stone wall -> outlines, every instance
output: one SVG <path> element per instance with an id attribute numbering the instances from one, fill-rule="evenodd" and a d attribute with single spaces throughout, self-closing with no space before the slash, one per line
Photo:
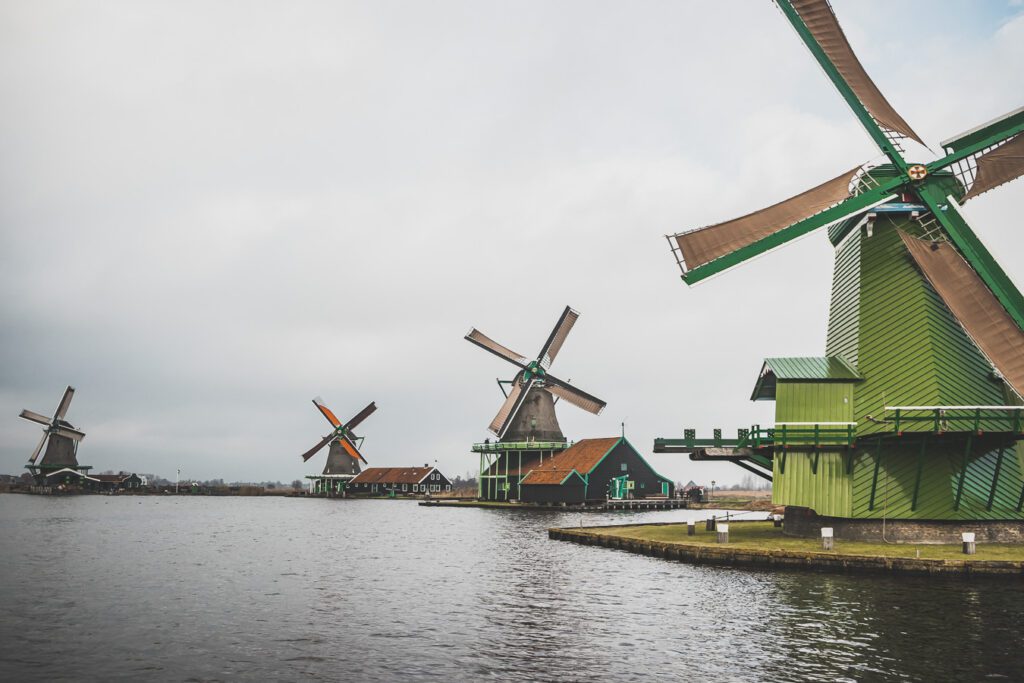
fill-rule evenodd
<path id="1" fill-rule="evenodd" d="M 883 520 L 854 519 L 819 516 L 812 509 L 789 506 L 785 509 L 784 524 L 784 533 L 791 536 L 811 538 L 820 537 L 821 527 L 833 527 L 835 538 L 843 540 L 878 542 L 886 541 L 910 544 L 940 544 L 961 543 L 961 532 L 975 532 L 977 543 L 1024 543 L 1024 521 L 935 521 L 913 520 L 885 520 L 883 537 Z"/>

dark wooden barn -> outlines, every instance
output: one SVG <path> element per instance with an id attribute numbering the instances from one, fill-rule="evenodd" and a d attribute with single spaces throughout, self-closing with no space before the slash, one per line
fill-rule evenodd
<path id="1" fill-rule="evenodd" d="M 421 467 L 381 467 L 367 468 L 350 480 L 346 488 L 347 495 L 367 495 L 371 496 L 390 495 L 424 495 L 450 492 L 452 487 L 450 480 L 435 467 L 425 465 Z"/>
<path id="2" fill-rule="evenodd" d="M 673 484 L 669 479 L 658 474 L 624 437 L 584 439 L 533 469 L 522 479 L 520 488 L 522 502 L 567 504 L 594 503 L 610 499 L 668 497 L 673 496 Z"/>

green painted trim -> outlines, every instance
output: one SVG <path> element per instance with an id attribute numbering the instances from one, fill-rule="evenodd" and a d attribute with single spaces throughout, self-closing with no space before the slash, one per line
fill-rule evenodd
<path id="1" fill-rule="evenodd" d="M 1024 297 L 975 234 L 959 211 L 957 202 L 949 196 L 937 185 L 926 183 L 919 188 L 919 195 L 949 235 L 959 251 L 981 278 L 1021 329 L 1024 329 Z"/>
<path id="2" fill-rule="evenodd" d="M 874 142 L 902 173 L 906 173 L 908 166 L 897 148 L 887 137 L 874 119 L 818 43 L 789 0 L 776 0 L 777 4 L 839 92 Z"/>
<path id="3" fill-rule="evenodd" d="M 948 156 L 927 165 L 929 171 L 942 168 L 981 151 L 1013 136 L 1024 131 L 1024 107 L 978 129 L 941 143 L 943 148 L 953 152 Z"/>

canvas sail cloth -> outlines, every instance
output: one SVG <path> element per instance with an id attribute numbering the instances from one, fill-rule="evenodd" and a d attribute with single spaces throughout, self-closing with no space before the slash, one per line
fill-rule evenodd
<path id="1" fill-rule="evenodd" d="M 683 256 L 687 269 L 694 269 L 727 254 L 754 243 L 776 232 L 827 209 L 848 198 L 850 181 L 860 166 L 790 199 L 730 221 L 675 235 L 675 239 Z"/>
<path id="2" fill-rule="evenodd" d="M 1024 334 L 980 278 L 952 245 L 944 242 L 932 242 L 915 238 L 901 232 L 901 237 L 912 257 L 933 287 L 982 352 L 1001 374 L 1018 396 L 1024 397 Z"/>
<path id="3" fill-rule="evenodd" d="M 882 127 L 914 140 L 923 145 L 919 137 L 887 101 L 867 74 L 849 44 L 827 0 L 792 0 L 791 4 L 807 28 L 845 81 L 870 114 Z"/>
<path id="4" fill-rule="evenodd" d="M 1007 142 L 981 155 L 976 158 L 977 170 L 974 182 L 963 200 L 970 199 L 1012 180 L 1024 174 L 1024 134 L 1018 134 Z"/>

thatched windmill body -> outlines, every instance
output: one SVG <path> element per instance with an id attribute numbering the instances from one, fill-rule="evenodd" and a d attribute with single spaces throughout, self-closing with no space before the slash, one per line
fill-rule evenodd
<path id="1" fill-rule="evenodd" d="M 776 427 L 742 429 L 736 439 L 697 439 L 690 429 L 683 439 L 658 439 L 655 450 L 693 452 L 692 458 L 724 458 L 773 479 L 775 502 L 814 515 L 849 521 L 848 526 L 870 529 L 869 520 L 910 521 L 1024 520 L 1020 401 L 1024 388 L 1024 298 L 968 224 L 960 208 L 964 202 L 1024 174 L 1024 108 L 943 142 L 943 156 L 931 162 L 907 161 L 901 142 L 921 139 L 883 97 L 859 63 L 826 0 L 776 0 L 779 7 L 886 158 L 884 164 L 863 164 L 795 197 L 734 220 L 668 237 L 686 284 L 696 283 L 816 230 L 825 229 L 836 251 L 825 357 L 766 359 L 752 399 L 776 401 Z M 781 304 L 777 319 L 784 319 L 787 309 Z"/>

